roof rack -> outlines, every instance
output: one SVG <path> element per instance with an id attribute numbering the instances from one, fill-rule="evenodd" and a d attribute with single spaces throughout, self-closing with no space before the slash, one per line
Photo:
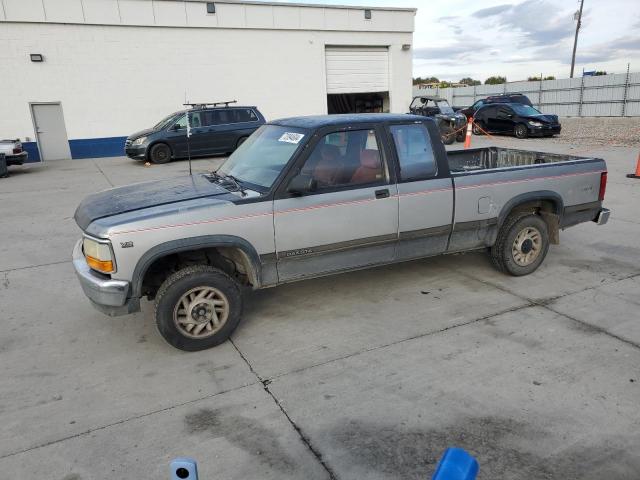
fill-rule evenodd
<path id="1" fill-rule="evenodd" d="M 220 105 L 224 105 L 225 107 L 229 107 L 229 104 L 237 103 L 237 100 L 232 100 L 230 101 L 213 102 L 207 103 L 209 102 L 191 103 L 184 103 L 183 106 L 189 106 L 192 108 L 205 108 L 211 106 L 215 107 Z"/>

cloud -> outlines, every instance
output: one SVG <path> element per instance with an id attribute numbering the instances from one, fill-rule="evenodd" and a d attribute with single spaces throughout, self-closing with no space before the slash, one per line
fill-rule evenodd
<path id="1" fill-rule="evenodd" d="M 473 13 L 472 16 L 494 22 L 502 31 L 517 33 L 521 35 L 520 47 L 547 45 L 553 45 L 571 36 L 575 28 L 570 12 L 566 10 L 560 10 L 557 5 L 547 0 L 526 0 L 515 5 L 505 4 L 479 10 Z"/>
<path id="2" fill-rule="evenodd" d="M 504 4 L 491 7 L 478 10 L 471 14 L 473 17 L 480 18 L 484 18 L 496 15 L 504 12 L 513 8 L 513 5 L 509 4 Z"/>
<path id="3" fill-rule="evenodd" d="M 436 21 L 441 22 L 448 22 L 456 20 L 460 18 L 459 16 L 442 16 L 438 18 L 437 17 Z"/>
<path id="4" fill-rule="evenodd" d="M 479 53 L 487 51 L 489 46 L 481 42 L 479 38 L 466 37 L 446 46 L 424 47 L 414 48 L 413 55 L 414 60 L 421 60 L 427 62 L 436 62 L 443 65 L 458 65 L 466 60 L 477 60 Z"/>

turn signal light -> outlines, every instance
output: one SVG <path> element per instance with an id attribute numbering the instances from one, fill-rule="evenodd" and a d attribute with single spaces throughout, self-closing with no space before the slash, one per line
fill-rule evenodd
<path id="1" fill-rule="evenodd" d="M 100 272 L 105 273 L 111 273 L 114 271 L 113 262 L 110 260 L 102 261 L 90 256 L 86 255 L 86 261 L 89 267 Z"/>

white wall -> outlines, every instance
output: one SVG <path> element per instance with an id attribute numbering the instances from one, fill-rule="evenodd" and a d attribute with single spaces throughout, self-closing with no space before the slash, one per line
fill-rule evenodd
<path id="1" fill-rule="evenodd" d="M 324 57 L 325 45 L 371 45 L 390 46 L 390 107 L 393 112 L 406 112 L 411 96 L 412 52 L 402 50 L 402 44 L 412 44 L 413 11 L 373 11 L 374 22 L 366 25 L 362 10 L 216 3 L 217 15 L 206 16 L 202 2 L 132 0 L 2 0 L 6 19 L 0 18 L 0 63 L 3 67 L 0 84 L 0 137 L 35 137 L 28 102 L 62 102 L 69 139 L 123 136 L 152 125 L 165 115 L 182 107 L 186 91 L 191 102 L 237 99 L 240 104 L 257 105 L 268 119 L 296 115 L 326 113 L 326 91 Z M 193 24 L 217 23 L 206 28 L 157 26 L 188 21 Z M 43 63 L 30 63 L 29 53 L 42 53 L 46 59 Z M 44 5 L 47 17 L 35 15 L 38 5 Z M 70 18 L 71 24 L 54 23 Z M 200 14 L 188 13 L 197 6 Z M 146 21 L 156 26 L 142 26 Z M 312 23 L 316 29 L 306 30 Z"/>

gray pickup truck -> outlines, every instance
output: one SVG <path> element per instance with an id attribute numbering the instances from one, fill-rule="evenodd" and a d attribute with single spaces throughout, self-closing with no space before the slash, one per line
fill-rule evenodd
<path id="1" fill-rule="evenodd" d="M 139 311 L 141 298 L 155 299 L 154 315 L 159 331 L 168 343 L 180 349 L 192 351 L 213 347 L 228 338 L 241 320 L 243 287 L 258 289 L 313 277 L 442 254 L 488 248 L 496 268 L 515 276 L 530 274 L 544 261 L 550 243 L 559 243 L 559 230 L 583 222 L 607 223 L 610 211 L 602 207 L 607 179 L 606 163 L 600 159 L 488 147 L 446 153 L 434 120 L 415 115 L 361 114 L 290 118 L 274 121 L 259 128 L 216 172 L 115 188 L 88 196 L 78 207 L 74 218 L 84 234 L 74 248 L 73 263 L 85 293 L 97 309 L 112 316 Z"/>

